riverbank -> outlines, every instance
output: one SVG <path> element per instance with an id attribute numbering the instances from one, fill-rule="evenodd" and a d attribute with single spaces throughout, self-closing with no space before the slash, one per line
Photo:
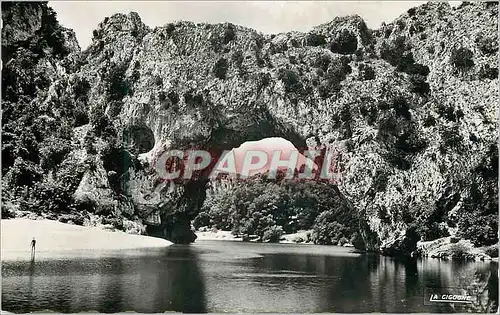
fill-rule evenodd
<path id="1" fill-rule="evenodd" d="M 498 244 L 484 247 L 474 247 L 472 243 L 468 240 L 460 239 L 456 239 L 453 237 L 444 237 L 433 241 L 421 242 L 417 242 L 417 249 L 411 257 L 423 257 L 427 258 L 449 260 L 447 259 L 474 261 L 489 261 L 498 262 Z M 212 230 L 204 228 L 195 232 L 199 241 L 207 240 L 228 241 L 242 241 L 242 238 L 234 236 L 230 231 Z M 304 230 L 291 234 L 286 234 L 282 235 L 277 243 L 284 244 L 313 244 L 311 237 L 312 230 Z M 339 246 L 348 247 L 353 247 L 352 244 L 347 243 Z M 256 238 L 251 238 L 249 242 L 258 242 Z"/>
<path id="2" fill-rule="evenodd" d="M 234 241 L 242 241 L 241 237 L 234 236 L 231 231 L 216 230 L 206 229 L 201 229 L 194 232 L 197 236 L 197 240 L 211 240 Z M 287 244 L 287 243 L 296 244 L 300 243 L 313 244 L 310 240 L 310 235 L 312 232 L 312 230 L 308 230 L 306 231 L 300 231 L 296 233 L 290 234 L 285 234 L 281 236 L 278 243 L 282 243 Z M 257 242 L 252 237 L 250 242 Z"/>
<path id="3" fill-rule="evenodd" d="M 197 240 L 210 240 L 233 241 L 242 241 L 242 238 L 234 236 L 231 232 L 232 231 L 213 230 L 199 230 L 194 232 L 197 236 Z M 312 230 L 301 230 L 296 233 L 290 234 L 283 234 L 280 238 L 278 243 L 287 244 L 314 244 L 311 239 Z M 342 246 L 348 247 L 352 247 L 352 244 L 345 244 Z M 251 238 L 250 242 L 258 242 Z"/>
<path id="4" fill-rule="evenodd" d="M 37 258 L 46 258 L 56 256 L 60 256 L 64 253 L 79 251 L 100 251 L 130 249 L 153 248 L 165 247 L 173 244 L 165 239 L 156 238 L 145 236 L 128 234 L 124 232 L 117 232 L 106 231 L 97 227 L 87 227 L 68 224 L 46 219 L 42 220 L 34 220 L 17 218 L 15 219 L 5 219 L 1 220 L 1 246 L 2 260 L 10 260 L 29 259 L 30 255 L 30 242 L 34 236 L 36 240 L 36 250 Z"/>
<path id="5" fill-rule="evenodd" d="M 197 237 L 197 240 L 212 240 L 231 241 L 242 241 L 242 239 L 243 238 L 232 235 L 231 231 L 225 231 L 220 230 L 216 231 L 196 231 L 195 233 Z"/>
<path id="6" fill-rule="evenodd" d="M 286 234 L 282 235 L 280 239 L 280 243 L 290 243 L 297 244 L 295 243 L 313 244 L 312 239 L 311 241 L 312 230 L 301 230 L 296 233 L 290 234 Z"/>
<path id="7" fill-rule="evenodd" d="M 210 240 L 233 241 L 243 241 L 242 237 L 236 237 L 229 231 L 215 230 L 205 229 L 194 231 L 197 236 L 197 240 Z M 283 234 L 280 239 L 277 243 L 284 244 L 314 244 L 311 238 L 312 230 L 302 230 L 295 233 L 289 234 Z M 349 247 L 353 247 L 352 244 L 347 243 L 339 246 Z M 251 238 L 248 242 L 257 242 L 257 238 Z"/>
<path id="8" fill-rule="evenodd" d="M 470 240 L 466 240 L 453 237 L 445 237 L 431 241 L 417 243 L 417 248 L 416 255 L 420 257 L 427 257 L 447 260 L 450 259 L 462 259 L 476 261 L 498 261 L 498 244 L 490 246 L 479 247 L 475 247 Z"/>

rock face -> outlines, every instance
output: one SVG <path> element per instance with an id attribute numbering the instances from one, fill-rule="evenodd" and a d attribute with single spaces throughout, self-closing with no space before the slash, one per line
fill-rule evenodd
<path id="1" fill-rule="evenodd" d="M 2 4 L 3 92 L 3 102 L 7 102 L 7 115 L 3 115 L 4 146 L 1 150 L 5 177 L 3 199 L 12 209 L 41 207 L 54 212 L 91 213 L 146 222 L 148 233 L 182 243 L 194 241 L 189 222 L 194 218 L 204 200 L 207 181 L 203 174 L 189 181 L 166 183 L 159 181 L 153 169 L 157 156 L 167 149 L 202 148 L 217 154 L 248 141 L 271 137 L 283 137 L 299 148 L 341 146 L 343 182 L 338 188 L 361 218 L 361 231 L 367 248 L 389 254 L 410 254 L 420 239 L 435 239 L 449 232 L 481 235 L 478 244 L 496 243 L 498 226 L 498 165 L 496 119 L 498 107 L 497 31 L 498 3 L 464 4 L 454 9 L 446 3 L 429 3 L 410 10 L 377 30 L 370 30 L 359 16 L 337 18 L 306 33 L 293 32 L 266 36 L 251 29 L 229 24 L 199 24 L 183 21 L 150 30 L 136 13 L 112 15 L 97 26 L 90 47 L 81 53 L 71 31 L 59 26 L 46 4 Z M 46 191 L 48 182 L 65 196 L 58 205 L 46 205 L 37 201 Z M 31 147 L 26 135 L 12 124 L 20 118 L 27 127 L 37 124 Z M 64 139 L 64 150 L 50 143 L 55 139 Z M 65 132 L 49 127 L 62 122 L 67 125 Z M 26 111 L 35 106 L 43 107 L 30 116 Z M 28 149 L 20 153 L 14 146 Z M 48 167 L 44 161 L 57 161 Z"/>

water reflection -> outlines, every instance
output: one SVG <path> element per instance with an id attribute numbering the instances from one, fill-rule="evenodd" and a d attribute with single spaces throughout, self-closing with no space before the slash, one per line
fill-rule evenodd
<path id="1" fill-rule="evenodd" d="M 196 254 L 190 247 L 172 247 L 154 254 L 141 257 L 130 257 L 126 255 L 96 259 L 85 259 L 26 262 L 4 262 L 2 266 L 2 295 L 2 309 L 17 312 L 25 312 L 47 310 L 62 312 L 71 312 L 90 311 L 112 313 L 124 311 L 153 312 L 168 310 L 190 312 L 206 312 L 204 294 L 203 276 L 200 271 Z"/>
<path id="2" fill-rule="evenodd" d="M 78 258 L 19 262 L 2 262 L 2 308 L 7 311 L 22 312 L 49 310 L 60 312 L 72 312 L 89 311 L 110 313 L 132 311 L 145 313 L 175 311 L 198 313 L 208 312 L 432 312 L 495 311 L 498 304 L 498 265 L 494 263 L 463 263 L 434 260 L 400 260 L 368 254 L 357 254 L 343 248 L 330 247 L 208 242 L 202 242 L 189 246 L 175 245 L 165 249 L 150 250 L 143 255 L 120 252 L 90 259 Z M 425 292 L 428 287 L 443 288 L 460 288 L 478 297 L 473 305 L 425 304 Z"/>
<path id="3" fill-rule="evenodd" d="M 158 268 L 159 274 L 157 280 L 158 286 L 162 290 L 157 290 L 156 294 L 161 306 L 165 309 L 185 312 L 190 313 L 197 313 L 206 312 L 204 291 L 205 289 L 203 276 L 199 267 L 199 259 L 196 252 L 192 247 L 186 246 L 177 247 L 171 246 L 169 253 L 172 257 L 182 257 L 182 259 L 174 260 L 166 260 L 163 265 L 163 268 Z"/>

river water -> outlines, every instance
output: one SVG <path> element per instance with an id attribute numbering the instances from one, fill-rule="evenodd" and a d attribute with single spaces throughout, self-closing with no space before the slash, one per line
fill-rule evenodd
<path id="1" fill-rule="evenodd" d="M 488 311 L 488 305 L 498 304 L 498 264 L 486 262 L 466 263 L 428 259 L 413 261 L 403 261 L 373 254 L 359 253 L 348 247 L 284 244 L 263 244 L 223 241 L 199 241 L 190 245 L 173 245 L 165 248 L 118 251 L 75 252 L 74 257 L 66 255 L 56 258 L 42 255 L 36 262 L 30 262 L 29 257 L 24 261 L 2 261 L 2 309 L 11 312 L 26 312 L 48 310 L 60 312 L 117 312 L 132 311 L 154 313 L 168 311 L 197 312 L 439 312 Z M 474 298 L 472 304 L 429 302 L 430 292 L 448 292 L 466 289 Z"/>

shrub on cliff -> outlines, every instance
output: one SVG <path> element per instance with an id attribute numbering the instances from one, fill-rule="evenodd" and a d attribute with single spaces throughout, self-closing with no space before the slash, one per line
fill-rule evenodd
<path id="1" fill-rule="evenodd" d="M 176 28 L 176 26 L 172 23 L 168 23 L 165 27 L 165 29 L 168 35 L 172 35 Z"/>
<path id="2" fill-rule="evenodd" d="M 75 97 L 76 99 L 80 99 L 87 100 L 88 98 L 88 94 L 90 90 L 90 84 L 87 79 L 79 77 L 77 77 L 75 82 L 72 87 L 74 92 Z"/>
<path id="3" fill-rule="evenodd" d="M 268 87 L 270 85 L 272 78 L 270 74 L 268 73 L 261 72 L 255 77 L 255 81 L 257 88 L 257 92 L 260 94 L 264 88 Z"/>
<path id="4" fill-rule="evenodd" d="M 379 169 L 377 169 L 373 180 L 372 188 L 374 192 L 381 192 L 385 191 L 388 183 L 389 178 L 389 174 L 387 170 Z"/>
<path id="5" fill-rule="evenodd" d="M 430 93 L 430 86 L 425 77 L 420 75 L 411 75 L 410 78 L 411 88 L 412 92 L 422 95 L 426 95 Z"/>
<path id="6" fill-rule="evenodd" d="M 18 191 L 28 189 L 36 183 L 42 179 L 43 171 L 39 165 L 30 161 L 27 161 L 20 157 L 17 157 L 7 173 L 3 175 L 3 182 L 2 180 L 3 187 L 12 188 L 14 195 Z M 4 195 L 2 192 L 2 198 Z"/>
<path id="7" fill-rule="evenodd" d="M 236 68 L 241 70 L 242 65 L 244 60 L 244 58 L 242 50 L 237 50 L 232 54 L 231 59 L 234 64 L 234 65 Z"/>
<path id="8" fill-rule="evenodd" d="M 396 96 L 392 101 L 392 107 L 394 110 L 397 116 L 400 117 L 407 119 L 411 119 L 411 113 L 409 112 L 410 106 L 408 102 L 405 97 L 400 96 Z"/>
<path id="9" fill-rule="evenodd" d="M 360 113 L 365 119 L 369 125 L 373 125 L 377 120 L 378 116 L 378 109 L 372 98 L 367 99 L 361 98 L 361 102 L 359 104 L 359 109 Z"/>
<path id="10" fill-rule="evenodd" d="M 456 150 L 460 149 L 463 143 L 463 138 L 460 133 L 458 126 L 454 126 L 454 127 L 445 128 L 441 131 L 441 135 L 442 141 L 440 147 L 441 152 L 446 152 L 449 150 L 458 149 Z"/>
<path id="11" fill-rule="evenodd" d="M 341 88 L 341 82 L 347 78 L 345 77 L 353 71 L 349 64 L 349 60 L 344 56 L 340 58 L 336 58 L 332 59 L 329 65 L 323 80 L 318 88 L 318 91 L 321 97 L 325 99 L 339 92 Z"/>
<path id="12" fill-rule="evenodd" d="M 109 100 L 113 100 L 120 101 L 128 94 L 130 89 L 130 85 L 125 79 L 125 73 L 127 69 L 127 64 L 120 65 L 116 64 L 112 64 L 109 69 L 106 79 L 108 83 L 107 89 L 108 95 Z"/>
<path id="13" fill-rule="evenodd" d="M 480 69 L 479 73 L 478 74 L 479 79 L 488 79 L 493 80 L 497 78 L 498 78 L 498 68 L 494 67 L 490 67 L 489 65 L 483 65 Z"/>
<path id="14" fill-rule="evenodd" d="M 224 44 L 228 44 L 230 41 L 234 40 L 236 36 L 235 32 L 235 28 L 233 24 L 229 23 L 226 27 L 224 31 L 223 38 L 222 40 Z"/>
<path id="15" fill-rule="evenodd" d="M 366 64 L 362 63 L 358 65 L 359 79 L 364 81 L 367 80 L 371 80 L 375 79 L 375 72 L 372 67 Z"/>
<path id="16" fill-rule="evenodd" d="M 309 46 L 322 46 L 326 44 L 326 41 L 324 36 L 319 34 L 313 33 L 309 33 L 306 37 L 306 44 Z"/>
<path id="17" fill-rule="evenodd" d="M 103 109 L 97 106 L 91 109 L 89 120 L 95 134 L 97 136 L 109 139 L 116 137 L 117 133 L 113 123 L 105 113 Z"/>
<path id="18" fill-rule="evenodd" d="M 498 41 L 497 37 L 489 36 L 484 35 L 484 33 L 479 33 L 476 37 L 475 42 L 478 47 L 481 51 L 483 53 L 487 55 L 495 54 L 498 50 Z"/>
<path id="19" fill-rule="evenodd" d="M 176 91 L 172 90 L 167 95 L 168 98 L 173 105 L 177 105 L 179 103 L 180 99 Z"/>
<path id="20" fill-rule="evenodd" d="M 55 170 L 50 176 L 46 176 L 38 182 L 31 186 L 29 197 L 25 195 L 23 207 L 36 213 L 44 212 L 53 213 L 70 213 L 76 211 L 76 204 L 73 195 L 79 184 L 85 170 L 84 165 L 69 163 L 63 163 L 58 170 Z"/>
<path id="21" fill-rule="evenodd" d="M 347 74 L 349 74 L 353 71 L 349 64 L 349 60 L 347 57 L 343 56 L 340 58 L 336 58 L 332 60 L 329 67 L 327 72 L 327 76 L 338 76 L 341 81 L 345 79 Z"/>
<path id="22" fill-rule="evenodd" d="M 58 24 L 56 12 L 51 8 L 47 6 L 44 6 L 44 13 L 42 13 L 42 21 L 41 28 L 39 32 L 41 36 L 41 42 L 39 47 L 47 46 L 52 48 L 52 53 L 56 55 L 63 56 L 67 55 L 69 52 L 65 45 L 65 40 L 63 32 L 63 28 Z"/>
<path id="23" fill-rule="evenodd" d="M 403 72 L 410 75 L 410 81 L 412 88 L 412 92 L 424 95 L 429 93 L 430 87 L 426 80 L 430 70 L 427 66 L 415 62 L 411 48 L 406 42 L 406 38 L 402 36 L 397 38 L 391 43 L 384 42 L 381 47 L 380 52 L 381 58 L 387 61 L 392 65 L 396 67 L 396 71 Z"/>
<path id="24" fill-rule="evenodd" d="M 409 130 L 400 135 L 397 139 L 395 143 L 395 148 L 400 151 L 406 154 L 412 154 L 417 153 L 423 151 L 427 147 L 428 143 L 423 139 L 420 136 L 415 130 L 414 128 L 409 128 Z"/>
<path id="25" fill-rule="evenodd" d="M 78 127 L 89 123 L 89 118 L 87 105 L 88 101 L 88 97 L 87 94 L 90 89 L 90 86 L 86 80 L 81 83 L 82 84 L 77 84 L 75 88 L 75 92 L 76 102 L 75 106 L 73 110 L 73 119 L 75 127 Z"/>
<path id="26" fill-rule="evenodd" d="M 355 53 L 358 47 L 357 36 L 347 29 L 344 29 L 338 33 L 335 39 L 331 42 L 330 46 L 330 50 L 335 53 L 346 54 L 350 54 Z"/>
<path id="27" fill-rule="evenodd" d="M 40 164 L 43 169 L 49 170 L 53 169 L 62 162 L 67 155 L 72 149 L 71 144 L 69 140 L 53 137 L 49 137 L 43 141 L 40 145 Z"/>
<path id="28" fill-rule="evenodd" d="M 294 70 L 288 69 L 281 69 L 279 73 L 279 78 L 283 83 L 285 87 L 285 91 L 289 93 L 299 93 L 302 91 L 303 87 L 300 77 Z"/>
<path id="29" fill-rule="evenodd" d="M 322 53 L 315 58 L 312 64 L 315 67 L 320 69 L 324 72 L 326 72 L 327 71 L 332 59 L 329 54 L 323 53 Z"/>
<path id="30" fill-rule="evenodd" d="M 468 70 L 474 66 L 473 56 L 473 52 L 469 49 L 464 47 L 461 47 L 457 49 L 453 49 L 451 55 L 450 59 L 450 63 L 458 70 L 463 72 Z"/>
<path id="31" fill-rule="evenodd" d="M 410 75 L 410 82 L 412 86 L 412 92 L 423 95 L 430 93 L 430 85 L 426 82 L 429 71 L 430 73 L 429 67 L 415 62 L 413 58 L 412 54 L 410 54 L 410 58 L 408 59 L 408 63 L 404 65 L 400 64 L 397 66 L 404 72 Z"/>
<path id="32" fill-rule="evenodd" d="M 215 64 L 213 68 L 213 72 L 214 76 L 220 79 L 225 79 L 226 77 L 227 71 L 229 67 L 228 61 L 224 58 L 220 58 Z"/>
<path id="33" fill-rule="evenodd" d="M 468 186 L 469 194 L 463 201 L 463 206 L 458 214 L 458 236 L 471 240 L 475 246 L 486 246 L 498 243 L 498 152 L 496 144 L 492 144 L 482 160 L 476 168 L 469 175 L 472 179 L 472 183 Z"/>
<path id="34" fill-rule="evenodd" d="M 390 42 L 386 40 L 382 44 L 380 48 L 380 57 L 390 63 L 391 65 L 396 66 L 399 64 L 401 59 L 405 60 L 401 57 L 406 53 L 412 49 L 406 41 L 406 37 L 402 36 L 397 37 L 397 38 Z"/>
<path id="35" fill-rule="evenodd" d="M 448 105 L 440 104 L 437 109 L 437 114 L 438 112 L 439 116 L 451 122 L 456 122 L 460 120 L 464 115 L 463 111 L 461 109 L 457 109 L 453 106 L 452 105 Z"/>

